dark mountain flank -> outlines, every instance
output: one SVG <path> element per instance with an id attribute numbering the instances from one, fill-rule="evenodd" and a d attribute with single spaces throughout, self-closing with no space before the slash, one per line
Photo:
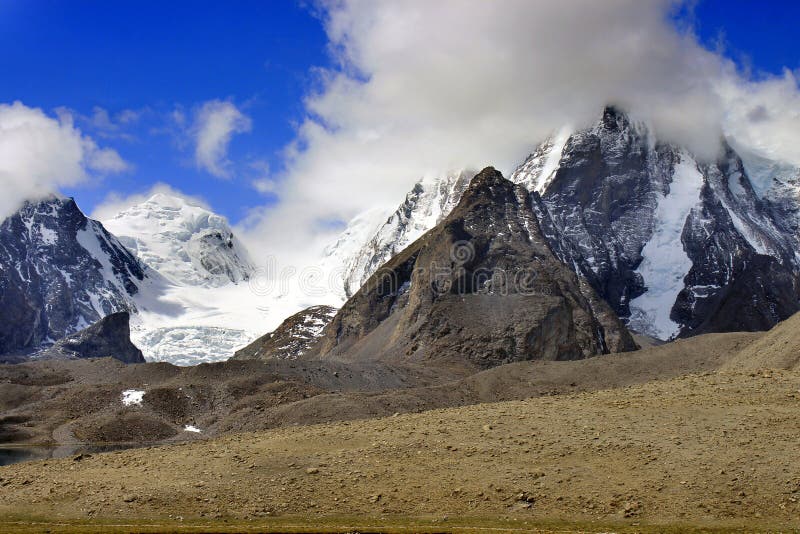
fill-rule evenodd
<path id="1" fill-rule="evenodd" d="M 573 360 L 600 354 L 635 349 L 633 338 L 610 309 L 585 282 L 554 256 L 540 229 L 528 192 L 490 167 L 478 174 L 471 182 L 455 209 L 437 226 L 381 267 L 336 315 L 308 356 L 349 360 L 426 361 L 465 363 L 482 368 L 523 360 Z"/>
<path id="2" fill-rule="evenodd" d="M 753 175 L 735 150 L 724 143 L 716 160 L 704 163 L 682 147 L 660 141 L 646 125 L 632 120 L 622 111 L 609 107 L 594 126 L 573 133 L 557 145 L 551 140 L 542 145 L 511 175 L 511 181 L 525 185 L 532 193 L 544 233 L 559 258 L 586 279 L 598 293 L 633 330 L 663 339 L 715 332 L 766 330 L 800 310 L 800 254 L 791 206 L 798 206 L 796 190 L 769 177 Z"/>
<path id="3" fill-rule="evenodd" d="M 19 211 L 0 223 L 0 354 L 16 352 L 30 352 L 89 326 L 110 313 L 135 309 L 130 297 L 138 292 L 138 283 L 145 278 L 144 268 L 134 256 L 98 222 L 86 217 L 71 198 L 51 198 L 35 202 L 26 202 Z"/>

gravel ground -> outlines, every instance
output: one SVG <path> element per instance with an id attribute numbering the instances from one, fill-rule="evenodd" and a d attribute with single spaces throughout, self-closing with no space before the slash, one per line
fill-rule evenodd
<path id="1" fill-rule="evenodd" d="M 80 458 L 19 464 L 0 468 L 0 521 L 6 521 L 5 529 L 41 527 L 25 523 L 39 516 L 55 522 L 153 521 L 162 529 L 195 521 L 206 525 L 245 524 L 278 529 L 294 521 L 331 528 L 350 524 L 346 518 L 358 517 L 361 524 L 402 525 L 419 518 L 446 531 L 469 523 L 507 527 L 563 521 L 602 525 L 659 531 L 672 524 L 678 529 L 740 526 L 747 530 L 800 529 L 800 457 L 796 454 L 800 432 L 800 373 L 795 371 L 752 371 L 698 374 L 614 389 L 454 408 L 368 420 L 277 429 L 179 445 L 99 454 Z"/>

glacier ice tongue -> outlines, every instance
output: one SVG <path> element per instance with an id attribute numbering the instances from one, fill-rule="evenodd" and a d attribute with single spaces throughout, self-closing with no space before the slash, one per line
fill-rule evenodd
<path id="1" fill-rule="evenodd" d="M 703 179 L 695 161 L 685 151 L 680 156 L 680 162 L 676 165 L 669 193 L 660 200 L 657 207 L 654 234 L 642 251 L 643 259 L 637 272 L 642 275 L 647 291 L 630 302 L 631 312 L 630 325 L 633 329 L 664 340 L 669 339 L 679 332 L 681 326 L 670 318 L 671 310 L 679 294 L 684 288 L 684 279 L 693 265 L 682 244 L 681 235 L 690 212 L 699 202 Z"/>

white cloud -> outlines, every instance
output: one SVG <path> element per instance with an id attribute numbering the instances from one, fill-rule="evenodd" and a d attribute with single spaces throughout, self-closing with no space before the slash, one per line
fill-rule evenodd
<path id="1" fill-rule="evenodd" d="M 296 141 L 287 150 L 287 168 L 276 180 L 281 204 L 254 212 L 248 220 L 250 237 L 267 250 L 292 257 L 298 242 L 308 246 L 329 242 L 331 235 L 320 234 L 320 221 L 345 220 L 372 206 L 397 203 L 416 179 L 461 168 L 479 168 L 492 164 L 507 174 L 545 135 L 566 124 L 581 126 L 597 118 L 606 104 L 618 104 L 652 125 L 661 139 L 681 142 L 706 159 L 717 154 L 723 126 L 732 127 L 745 121 L 729 109 L 739 99 L 764 101 L 770 118 L 779 100 L 788 111 L 798 91 L 789 81 L 745 82 L 730 60 L 699 45 L 693 35 L 677 31 L 669 16 L 678 3 L 672 0 L 566 0 L 558 2 L 453 0 L 426 1 L 338 0 L 323 3 L 323 19 L 338 68 L 320 72 L 320 90 L 306 98 L 307 115 L 298 128 Z M 796 118 L 773 118 L 750 132 L 766 144 L 787 133 L 780 155 L 790 155 L 798 134 Z M 781 132 L 768 132 L 777 123 Z"/>
<path id="2" fill-rule="evenodd" d="M 251 162 L 249 166 L 252 172 L 251 185 L 255 190 L 262 194 L 267 195 L 274 194 L 278 189 L 278 184 L 270 175 L 270 164 L 265 160 L 259 159 Z"/>
<path id="3" fill-rule="evenodd" d="M 220 178 L 227 178 L 231 177 L 230 164 L 227 158 L 228 147 L 233 135 L 250 131 L 252 126 L 251 119 L 242 113 L 233 103 L 227 101 L 213 100 L 204 103 L 195 113 L 194 122 L 191 133 L 195 144 L 195 161 L 197 166 Z"/>
<path id="4" fill-rule="evenodd" d="M 782 76 L 755 82 L 728 77 L 719 82 L 718 90 L 725 103 L 724 127 L 726 134 L 738 144 L 746 147 L 768 158 L 784 161 L 800 167 L 800 94 L 797 76 L 787 69 Z"/>
<path id="5" fill-rule="evenodd" d="M 162 194 L 183 199 L 189 204 L 211 210 L 210 206 L 202 197 L 189 195 L 180 191 L 165 183 L 159 182 L 143 192 L 126 195 L 118 192 L 110 192 L 103 201 L 94 208 L 91 217 L 102 222 L 112 218 L 120 212 L 130 207 L 141 203 L 147 200 L 155 194 Z"/>
<path id="6" fill-rule="evenodd" d="M 98 147 L 94 140 L 84 135 L 73 124 L 71 115 L 62 111 L 54 118 L 37 108 L 30 108 L 18 101 L 11 104 L 0 104 L 0 181 L 3 187 L 3 194 L 0 198 L 0 220 L 12 214 L 24 200 L 38 198 L 56 192 L 60 187 L 75 185 L 86 180 L 94 173 L 103 174 L 119 172 L 129 169 L 129 165 L 112 149 Z"/>

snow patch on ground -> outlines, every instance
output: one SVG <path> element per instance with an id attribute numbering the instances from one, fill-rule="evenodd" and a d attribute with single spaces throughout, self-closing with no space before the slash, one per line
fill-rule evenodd
<path id="1" fill-rule="evenodd" d="M 185 425 L 184 427 L 184 431 L 189 432 L 196 433 L 200 433 L 203 431 L 202 430 L 192 425 Z"/>
<path id="2" fill-rule="evenodd" d="M 684 278 L 691 268 L 692 263 L 683 247 L 681 236 L 686 220 L 694 206 L 699 202 L 703 179 L 695 161 L 687 153 L 681 153 L 681 162 L 676 165 L 669 193 L 659 201 L 656 213 L 654 234 L 642 251 L 643 260 L 637 272 L 642 275 L 647 291 L 630 303 L 631 311 L 630 325 L 634 330 L 651 335 L 663 340 L 669 339 L 679 332 L 680 325 L 670 319 L 670 313 L 679 293 L 684 289 Z"/>
<path id="3" fill-rule="evenodd" d="M 124 406 L 142 405 L 143 397 L 146 391 L 140 390 L 128 389 L 130 390 L 124 390 L 121 395 L 122 402 Z"/>

